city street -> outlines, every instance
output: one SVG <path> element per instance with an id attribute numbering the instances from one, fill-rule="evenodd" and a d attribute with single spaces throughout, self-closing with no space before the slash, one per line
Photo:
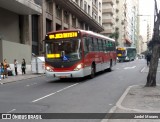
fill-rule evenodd
<path id="1" fill-rule="evenodd" d="M 31 79 L 24 80 L 0 85 L 0 113 L 107 113 L 116 103 L 124 92 L 128 86 L 135 85 L 144 84 L 145 86 L 148 69 L 146 65 L 146 59 L 139 59 L 134 61 L 130 62 L 117 63 L 112 72 L 106 72 L 98 73 L 96 77 L 93 79 L 86 78 L 78 82 L 72 79 L 65 81 L 61 81 L 57 79 L 49 77 L 44 76 Z M 51 120 L 46 120 L 46 122 L 54 121 L 56 122 L 67 121 L 80 122 L 78 121 L 90 122 L 88 121 L 96 122 L 100 122 L 100 119 L 89 120 L 79 120 L 81 119 L 73 120 L 66 120 L 62 119 L 56 120 L 55 119 Z M 157 84 L 159 84 L 160 79 L 157 75 Z M 35 121 L 33 120 L 22 120 L 25 121 Z"/>

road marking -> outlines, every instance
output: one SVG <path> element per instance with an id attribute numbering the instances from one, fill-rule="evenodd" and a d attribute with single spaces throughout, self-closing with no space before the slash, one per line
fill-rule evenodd
<path id="1" fill-rule="evenodd" d="M 43 99 L 53 95 L 60 92 L 72 87 L 78 85 L 80 83 L 75 83 L 77 84 L 74 84 L 59 90 L 53 93 L 51 93 L 47 95 L 37 99 L 33 100 L 32 103 L 36 102 Z"/>
<path id="2" fill-rule="evenodd" d="M 126 67 L 123 69 L 132 69 L 137 67 L 135 66 L 131 67 Z"/>
<path id="3" fill-rule="evenodd" d="M 145 67 L 140 71 L 143 72 L 144 72 L 145 68 Z"/>
<path id="4" fill-rule="evenodd" d="M 27 87 L 32 86 L 37 84 L 38 83 L 34 83 L 32 84 L 28 85 L 30 84 L 26 85 Z"/>
<path id="5" fill-rule="evenodd" d="M 6 112 L 9 113 L 10 113 L 16 110 L 17 109 L 11 109 L 13 110 Z"/>

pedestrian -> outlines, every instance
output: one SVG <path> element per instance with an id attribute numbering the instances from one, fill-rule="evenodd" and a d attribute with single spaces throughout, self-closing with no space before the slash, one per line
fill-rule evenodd
<path id="1" fill-rule="evenodd" d="M 6 59 L 4 59 L 3 63 L 4 73 L 3 73 L 5 77 L 6 79 L 8 74 L 7 68 L 9 67 L 9 64 L 8 64 Z"/>
<path id="2" fill-rule="evenodd" d="M 149 52 L 146 56 L 147 64 L 147 66 L 149 66 L 151 59 L 151 54 Z"/>
<path id="3" fill-rule="evenodd" d="M 1 74 L 4 80 L 4 68 L 3 63 L 2 61 L 0 66 L 1 70 Z"/>
<path id="4" fill-rule="evenodd" d="M 17 68 L 18 62 L 15 58 L 14 62 L 15 74 L 16 75 L 18 75 Z"/>
<path id="5" fill-rule="evenodd" d="M 25 71 L 26 69 L 26 63 L 24 58 L 21 65 L 22 71 L 22 75 L 27 73 Z"/>
<path id="6" fill-rule="evenodd" d="M 2 74 L 3 76 L 3 70 L 2 63 L 0 63 L 0 79 L 0 81 L 2 77 L 1 76 Z"/>

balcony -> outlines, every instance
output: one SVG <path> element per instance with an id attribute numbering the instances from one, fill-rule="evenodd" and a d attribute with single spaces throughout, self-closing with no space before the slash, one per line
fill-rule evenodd
<path id="1" fill-rule="evenodd" d="M 10 11 L 14 12 L 18 14 L 24 15 L 37 14 L 41 14 L 42 12 L 42 7 L 34 2 L 34 0 L 27 0 L 29 1 L 23 0 L 0 0 L 0 7 L 1 7 Z"/>
<path id="2" fill-rule="evenodd" d="M 111 13 L 113 16 L 114 12 L 114 9 L 112 8 L 107 8 L 109 9 L 104 9 L 102 10 L 104 15 L 106 13 Z"/>
<path id="3" fill-rule="evenodd" d="M 114 23 L 114 19 L 103 19 L 102 22 L 104 24 L 109 24 L 113 25 Z"/>
<path id="4" fill-rule="evenodd" d="M 104 4 L 105 3 L 110 3 L 112 6 L 114 4 L 113 0 L 102 0 Z"/>
<path id="5" fill-rule="evenodd" d="M 114 30 L 110 29 L 105 29 L 105 31 L 102 31 L 101 34 L 108 34 L 106 35 L 110 34 L 114 32 Z"/>

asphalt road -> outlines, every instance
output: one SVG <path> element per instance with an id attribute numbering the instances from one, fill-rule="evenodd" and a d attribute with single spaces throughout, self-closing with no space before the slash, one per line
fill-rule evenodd
<path id="1" fill-rule="evenodd" d="M 77 82 L 71 79 L 66 81 L 62 81 L 49 77 L 41 77 L 20 81 L 15 82 L 7 84 L 0 85 L 0 113 L 107 113 L 116 103 L 128 86 L 132 85 L 143 84 L 145 85 L 146 81 L 147 73 L 145 70 L 147 70 L 146 61 L 142 59 L 143 60 L 136 60 L 131 62 L 117 63 L 112 72 L 106 72 L 98 73 L 94 79 L 90 79 L 86 78 L 81 81 Z M 75 120 L 55 119 L 51 120 L 42 120 L 42 122 L 62 122 L 66 121 L 71 122 L 100 122 L 102 119 L 89 119 L 85 120 L 79 119 Z M 31 121 L 35 122 L 37 120 L 22 120 L 25 122 Z M 160 81 L 157 77 L 157 82 Z"/>

